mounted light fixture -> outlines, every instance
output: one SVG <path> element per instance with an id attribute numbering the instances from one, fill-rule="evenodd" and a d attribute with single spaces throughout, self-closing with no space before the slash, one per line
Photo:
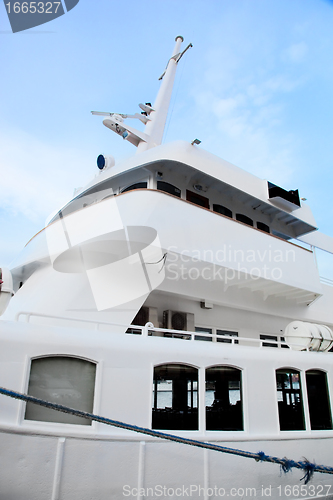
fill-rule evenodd
<path id="1" fill-rule="evenodd" d="M 208 188 L 206 187 L 208 186 L 204 186 L 198 183 L 194 184 L 193 183 L 193 188 L 198 192 L 206 192 Z"/>
<path id="2" fill-rule="evenodd" d="M 198 145 L 202 142 L 198 139 L 196 139 L 192 141 L 191 144 L 192 145 L 196 144 L 197 145 Z"/>
<path id="3" fill-rule="evenodd" d="M 115 159 L 114 157 L 110 155 L 106 155 L 100 154 L 97 159 L 97 165 L 100 170 L 104 170 L 102 169 L 113 167 L 115 164 Z"/>

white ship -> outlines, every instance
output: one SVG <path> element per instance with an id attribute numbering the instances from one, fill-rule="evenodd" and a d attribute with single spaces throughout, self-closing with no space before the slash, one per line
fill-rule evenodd
<path id="1" fill-rule="evenodd" d="M 198 141 L 161 144 L 177 65 L 186 50 L 181 51 L 182 38 L 178 36 L 155 103 L 139 104 L 142 112 L 131 115 L 103 113 L 105 125 L 138 148 L 136 155 L 116 165 L 112 156 L 98 156 L 98 174 L 49 220 L 44 229 L 34 236 L 8 269 L 1 267 L 0 387 L 127 424 L 225 447 L 332 467 L 333 430 L 332 426 L 333 356 L 329 351 L 333 342 L 333 284 L 319 277 L 314 248 L 333 253 L 333 239 L 319 232 L 310 209 L 301 199 L 297 190 L 287 190 L 259 178 L 203 150 Z M 316 471 L 306 485 L 302 479 L 307 468 L 281 472 L 279 465 L 175 442 L 119 428 L 10 397 L 0 393 L 0 498 L 4 500 L 95 500 L 191 497 L 196 498 L 247 497 L 294 498 L 333 498 L 333 475 Z M 127 123 L 129 118 L 138 119 L 145 124 L 143 133 Z"/>

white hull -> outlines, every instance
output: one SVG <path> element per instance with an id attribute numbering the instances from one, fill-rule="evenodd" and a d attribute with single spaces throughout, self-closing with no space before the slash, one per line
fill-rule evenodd
<path id="1" fill-rule="evenodd" d="M 5 388 L 121 422 L 246 451 L 327 466 L 332 465 L 333 427 L 333 355 L 325 352 L 333 345 L 332 282 L 319 276 L 314 247 L 333 253 L 333 240 L 315 232 L 318 227 L 310 210 L 301 200 L 297 189 L 288 191 L 248 173 L 196 147 L 201 141 L 161 144 L 176 67 L 184 52 L 179 53 L 182 37 L 178 37 L 155 104 L 139 104 L 143 114 L 127 115 L 100 112 L 107 127 L 137 147 L 139 154 L 117 165 L 111 157 L 98 156 L 99 175 L 71 199 L 29 243 L 9 269 L 0 269 L 0 348 L 0 386 Z M 308 485 L 300 480 L 306 472 L 296 469 L 282 474 L 279 465 L 175 443 L 67 415 L 0 395 L 0 500 L 105 500 L 125 498 L 266 498 L 333 498 L 333 476 L 316 472 Z M 125 124 L 123 120 L 133 117 L 146 124 L 145 133 Z"/>
<path id="2" fill-rule="evenodd" d="M 333 379 L 329 356 L 279 349 L 273 349 L 137 335 L 128 335 L 35 324 L 39 318 L 30 317 L 30 324 L 1 322 L 1 342 L 3 346 L 0 362 L 2 383 L 26 394 L 30 360 L 42 355 L 74 355 L 97 362 L 94 414 L 151 429 L 152 385 L 152 366 L 168 362 L 191 363 L 199 368 L 199 401 L 205 398 L 203 378 L 206 367 L 222 363 L 229 363 L 243 370 L 244 414 L 244 431 L 205 432 L 205 406 L 199 407 L 199 431 L 161 431 L 256 453 L 262 451 L 267 455 L 301 461 L 305 458 L 320 465 L 330 464 L 333 441 L 332 431 L 279 431 L 274 370 L 289 365 L 304 370 L 321 366 Z M 251 459 L 164 441 L 94 422 L 89 426 L 37 422 L 24 419 L 25 403 L 2 396 L 1 451 L 1 498 L 24 498 L 28 500 L 82 500 L 96 498 L 100 500 L 127 497 L 144 498 L 144 488 L 154 498 L 168 498 L 168 494 L 160 496 L 160 488 L 175 489 L 192 487 L 192 498 L 220 498 L 223 491 L 238 498 L 247 498 L 237 494 L 247 487 L 253 496 L 263 496 L 263 487 L 270 498 L 299 498 L 285 493 L 290 485 L 297 489 L 305 471 L 294 469 L 287 474 L 281 473 L 279 464 L 258 463 Z M 315 473 L 314 477 L 302 492 L 328 492 L 332 482 L 331 475 Z M 211 495 L 215 487 L 221 492 Z"/>
<path id="3" fill-rule="evenodd" d="M 275 500 L 283 498 L 318 498 L 321 493 L 328 500 L 333 499 L 333 488 L 331 476 L 317 473 L 307 486 L 300 480 L 305 472 L 296 469 L 286 474 L 280 471 L 279 465 L 267 463 L 257 463 L 253 460 L 171 443 L 146 441 L 143 437 L 134 439 L 129 436 L 123 439 L 103 438 L 75 438 L 70 436 L 44 435 L 29 433 L 12 433 L 1 430 L 1 498 L 7 499 L 44 500 L 88 500 L 92 499 L 105 500 L 125 498 L 180 498 L 209 499 L 231 497 L 239 499 L 268 497 Z M 331 455 L 332 438 L 316 440 L 315 447 L 312 440 L 298 439 L 228 442 L 217 442 L 221 445 L 254 452 L 266 450 L 279 457 L 296 455 L 300 457 L 316 455 L 319 463 L 329 463 Z M 11 464 L 16 463 L 15 470 Z"/>

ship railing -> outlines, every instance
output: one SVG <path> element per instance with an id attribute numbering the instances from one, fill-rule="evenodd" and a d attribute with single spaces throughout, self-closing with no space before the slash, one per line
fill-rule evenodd
<path id="1" fill-rule="evenodd" d="M 94 327 L 94 330 L 99 330 L 101 326 L 108 327 L 113 327 L 113 326 L 127 329 L 133 325 L 118 323 L 113 323 L 102 321 L 91 320 L 79 318 L 45 314 L 33 312 L 20 311 L 16 314 L 15 319 L 17 321 L 21 321 L 21 316 L 24 320 L 24 322 L 29 323 L 32 317 L 43 318 L 50 320 L 62 321 L 66 323 L 70 322 L 79 324 L 84 325 L 90 325 Z M 58 326 L 56 325 L 52 324 L 49 326 Z M 143 326 L 138 328 L 144 328 Z M 62 326 L 67 326 L 66 324 Z"/>
<path id="2" fill-rule="evenodd" d="M 138 334 L 140 332 L 144 336 L 157 336 L 191 341 L 204 340 L 231 344 L 236 345 L 244 345 L 248 344 L 253 346 L 279 348 L 290 348 L 291 345 L 294 347 L 300 347 L 304 350 L 310 350 L 305 348 L 304 345 L 295 343 L 291 344 L 287 344 L 285 341 L 280 340 L 252 338 L 250 337 L 240 337 L 238 336 L 213 333 L 214 334 L 200 331 L 173 330 L 173 329 L 160 328 L 154 327 L 151 323 L 147 323 L 144 327 L 135 325 L 130 325 L 130 330 L 136 330 Z"/>
<path id="3" fill-rule="evenodd" d="M 68 326 L 68 322 L 75 323 L 78 328 L 79 324 L 84 325 L 89 325 L 96 331 L 100 331 L 104 327 L 103 331 L 107 332 L 108 328 L 118 327 L 124 331 L 124 333 L 129 334 L 141 335 L 143 337 L 159 337 L 190 341 L 206 341 L 224 343 L 230 344 L 236 346 L 240 345 L 244 346 L 247 345 L 252 347 L 290 348 L 291 344 L 281 340 L 265 339 L 228 335 L 227 334 L 209 333 L 200 330 L 196 331 L 179 330 L 155 327 L 152 323 L 146 323 L 144 326 L 131 324 L 114 323 L 78 318 L 71 318 L 63 316 L 49 315 L 40 313 L 20 311 L 15 317 L 16 321 L 23 321 L 29 324 L 32 317 L 65 322 L 62 326 Z M 310 350 L 302 344 L 293 343 L 293 347 L 299 347 L 303 350 Z M 60 326 L 54 324 L 50 326 Z"/>

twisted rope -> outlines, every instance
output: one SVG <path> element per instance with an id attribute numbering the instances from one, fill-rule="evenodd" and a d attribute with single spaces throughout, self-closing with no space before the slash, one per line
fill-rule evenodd
<path id="1" fill-rule="evenodd" d="M 59 404 L 46 401 L 38 398 L 0 387 L 0 394 L 13 398 L 39 405 L 51 409 L 80 417 L 127 430 L 179 443 L 215 451 L 253 459 L 259 462 L 267 462 L 279 464 L 283 472 L 287 473 L 293 468 L 297 468 L 303 470 L 305 474 L 301 479 L 307 484 L 311 479 L 315 472 L 333 474 L 333 467 L 315 464 L 310 462 L 306 459 L 302 461 L 296 461 L 285 458 L 280 458 L 267 455 L 262 451 L 255 453 L 226 447 L 206 442 L 185 438 L 162 432 L 121 422 L 80 410 L 76 410 L 72 408 Z"/>

